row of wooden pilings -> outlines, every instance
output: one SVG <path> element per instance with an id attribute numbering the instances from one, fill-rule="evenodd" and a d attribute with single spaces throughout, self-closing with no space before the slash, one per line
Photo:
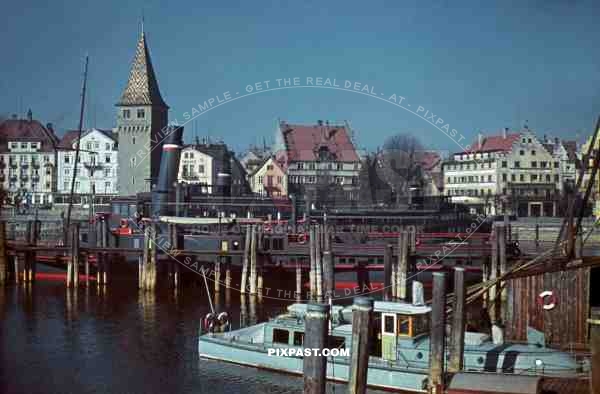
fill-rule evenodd
<path id="1" fill-rule="evenodd" d="M 354 301 L 352 323 L 352 340 L 350 356 L 350 370 L 348 388 L 350 394 L 366 394 L 373 325 L 374 300 L 369 297 L 356 297 Z M 446 273 L 436 271 L 433 275 L 433 293 L 430 338 L 429 394 L 443 394 L 446 373 L 445 369 L 446 339 Z M 452 320 L 447 373 L 457 373 L 463 369 L 464 350 L 466 289 L 465 284 L 464 268 L 456 267 L 454 275 L 454 295 L 452 307 Z M 326 347 L 329 330 L 330 305 L 322 303 L 310 303 L 305 318 L 305 340 L 304 347 L 308 349 L 322 349 Z M 308 356 L 305 355 L 303 363 L 304 394 L 321 394 L 326 393 L 327 357 L 312 353 Z"/>

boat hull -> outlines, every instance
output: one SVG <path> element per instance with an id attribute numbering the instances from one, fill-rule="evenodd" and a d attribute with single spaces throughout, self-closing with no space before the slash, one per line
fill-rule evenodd
<path id="1" fill-rule="evenodd" d="M 261 344 L 256 345 L 242 344 L 208 334 L 199 338 L 199 355 L 203 358 L 210 359 L 267 370 L 297 375 L 303 375 L 303 358 L 291 356 L 277 357 L 267 353 L 267 348 Z M 388 368 L 383 365 L 374 365 L 369 367 L 367 383 L 369 387 L 379 389 L 420 393 L 427 392 L 424 388 L 428 378 L 426 373 L 416 371 L 411 372 Z M 348 383 L 349 375 L 349 366 L 346 359 L 336 357 L 334 361 L 330 356 L 327 366 L 327 380 Z"/>

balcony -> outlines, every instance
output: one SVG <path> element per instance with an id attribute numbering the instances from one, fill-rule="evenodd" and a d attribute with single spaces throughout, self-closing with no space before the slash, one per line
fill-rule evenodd
<path id="1" fill-rule="evenodd" d="M 15 161 L 11 161 L 9 164 L 11 168 L 17 168 L 18 166 L 17 162 Z"/>
<path id="2" fill-rule="evenodd" d="M 36 183 L 39 182 L 40 178 L 40 176 L 38 175 L 33 175 L 32 178 L 32 182 Z"/>
<path id="3" fill-rule="evenodd" d="M 33 161 L 32 163 L 32 167 L 35 169 L 39 169 L 40 167 L 40 163 L 37 161 Z"/>
<path id="4" fill-rule="evenodd" d="M 30 177 L 26 174 L 21 174 L 21 177 L 20 178 L 22 182 L 27 182 L 29 178 Z"/>
<path id="5" fill-rule="evenodd" d="M 21 168 L 25 169 L 29 168 L 29 163 L 27 162 L 21 162 L 20 164 Z"/>
<path id="6" fill-rule="evenodd" d="M 0 161 L 0 169 L 2 169 L 6 168 L 6 162 L 4 161 Z"/>
<path id="7" fill-rule="evenodd" d="M 16 182 L 18 178 L 17 177 L 16 175 L 10 175 L 10 182 L 12 183 Z"/>

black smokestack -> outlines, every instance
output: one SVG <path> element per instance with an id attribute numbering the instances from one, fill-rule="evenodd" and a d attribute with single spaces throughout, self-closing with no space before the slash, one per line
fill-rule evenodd
<path id="1" fill-rule="evenodd" d="M 162 152 L 159 175 L 157 185 L 152 194 L 152 217 L 173 215 L 174 207 L 170 202 L 174 202 L 174 198 L 170 198 L 175 184 L 177 180 L 182 144 L 183 127 L 178 126 L 176 127 L 171 127 L 162 146 Z"/>

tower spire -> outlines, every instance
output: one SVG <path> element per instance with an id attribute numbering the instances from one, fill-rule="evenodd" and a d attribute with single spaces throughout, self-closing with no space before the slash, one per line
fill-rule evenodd
<path id="1" fill-rule="evenodd" d="M 117 105 L 121 106 L 144 105 L 155 105 L 161 107 L 168 108 L 160 93 L 156 76 L 153 68 L 147 43 L 143 28 L 143 20 L 141 21 L 142 33 L 137 45 L 136 52 L 131 66 L 129 78 L 120 100 Z"/>

